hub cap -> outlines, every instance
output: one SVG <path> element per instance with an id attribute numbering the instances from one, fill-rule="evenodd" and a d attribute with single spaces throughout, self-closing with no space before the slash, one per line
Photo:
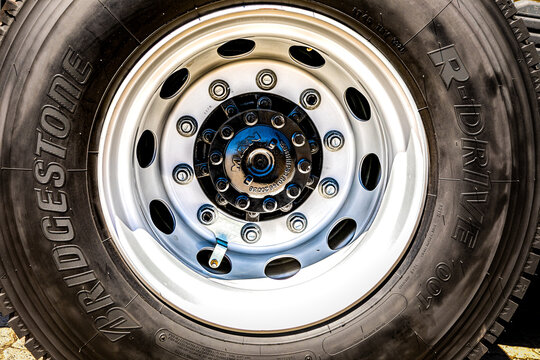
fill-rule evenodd
<path id="1" fill-rule="evenodd" d="M 386 58 L 365 39 L 346 26 L 319 14 L 290 7 L 246 6 L 218 12 L 182 26 L 153 45 L 124 78 L 109 106 L 100 142 L 98 167 L 100 201 L 114 243 L 137 276 L 158 296 L 180 312 L 214 326 L 246 332 L 279 332 L 313 325 L 338 315 L 368 296 L 390 274 L 405 252 L 415 232 L 423 207 L 427 183 L 428 157 L 427 142 L 418 110 L 402 79 Z"/>

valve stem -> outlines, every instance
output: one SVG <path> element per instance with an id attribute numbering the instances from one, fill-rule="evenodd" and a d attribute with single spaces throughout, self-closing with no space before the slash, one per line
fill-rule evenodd
<path id="1" fill-rule="evenodd" d="M 216 239 L 216 244 L 209 260 L 209 266 L 213 269 L 215 269 L 219 267 L 223 259 L 228 248 L 228 242 L 219 238 Z"/>

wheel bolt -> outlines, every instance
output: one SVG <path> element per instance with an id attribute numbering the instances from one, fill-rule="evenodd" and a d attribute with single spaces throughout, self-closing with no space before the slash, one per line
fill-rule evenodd
<path id="1" fill-rule="evenodd" d="M 211 129 L 207 129 L 203 131 L 202 136 L 203 141 L 208 144 L 211 144 L 215 136 L 215 131 Z"/>
<path id="2" fill-rule="evenodd" d="M 284 127 L 285 123 L 285 118 L 281 115 L 277 115 L 272 118 L 271 122 L 274 127 L 278 129 Z"/>
<path id="3" fill-rule="evenodd" d="M 320 105 L 321 99 L 319 92 L 313 89 L 308 89 L 303 92 L 300 97 L 300 102 L 302 106 L 308 110 L 313 110 L 315 109 Z"/>
<path id="4" fill-rule="evenodd" d="M 224 192 L 228 190 L 229 186 L 229 181 L 225 178 L 219 178 L 216 182 L 216 189 L 220 192 Z"/>
<path id="5" fill-rule="evenodd" d="M 268 198 L 263 201 L 263 209 L 267 212 L 272 212 L 276 210 L 278 205 L 276 200 L 272 198 Z"/>
<path id="6" fill-rule="evenodd" d="M 271 99 L 265 96 L 259 99 L 257 103 L 258 107 L 264 109 L 268 109 L 272 107 L 272 103 Z"/>
<path id="7" fill-rule="evenodd" d="M 326 148 L 330 151 L 334 152 L 340 150 L 344 145 L 345 140 L 343 134 L 338 131 L 333 130 L 327 133 L 324 138 L 324 143 Z"/>
<path id="8" fill-rule="evenodd" d="M 198 125 L 197 124 L 196 120 L 194 118 L 187 116 L 183 116 L 185 117 L 180 118 L 177 123 L 177 130 L 179 134 L 185 137 L 189 137 L 194 135 L 196 133 Z"/>
<path id="9" fill-rule="evenodd" d="M 325 178 L 327 179 L 322 180 L 319 185 L 319 191 L 323 197 L 328 198 L 332 198 L 336 196 L 338 194 L 339 190 L 339 185 L 335 179 L 329 178 Z"/>
<path id="10" fill-rule="evenodd" d="M 216 220 L 217 218 L 217 214 L 213 206 L 208 205 L 204 205 L 199 209 L 198 214 L 198 218 L 201 223 L 205 225 L 209 225 L 213 224 Z"/>
<path id="11" fill-rule="evenodd" d="M 222 101 L 226 99 L 229 95 L 230 94 L 230 90 L 229 86 L 225 81 L 221 80 L 217 80 L 213 82 L 212 82 L 209 89 L 209 93 L 212 98 L 217 101 Z"/>
<path id="12" fill-rule="evenodd" d="M 230 105 L 226 108 L 226 112 L 229 117 L 235 115 L 237 112 L 238 111 L 236 107 L 232 105 Z"/>
<path id="13" fill-rule="evenodd" d="M 243 210 L 247 209 L 249 207 L 250 203 L 250 201 L 248 197 L 243 195 L 239 196 L 238 196 L 235 202 L 235 206 L 240 209 Z"/>
<path id="14" fill-rule="evenodd" d="M 293 144 L 297 147 L 301 147 L 305 145 L 306 141 L 306 138 L 304 134 L 298 132 L 293 134 L 292 139 Z"/>
<path id="15" fill-rule="evenodd" d="M 287 222 L 288 229 L 292 232 L 299 233 L 303 232 L 306 228 L 307 226 L 307 219 L 304 214 L 298 213 L 294 213 L 288 217 Z"/>
<path id="16" fill-rule="evenodd" d="M 287 186 L 286 191 L 287 196 L 293 199 L 296 199 L 301 194 L 301 190 L 299 186 L 295 184 L 291 184 Z"/>
<path id="17" fill-rule="evenodd" d="M 173 175 L 174 179 L 178 184 L 183 185 L 189 184 L 192 180 L 194 175 L 194 172 L 190 165 L 185 164 L 181 164 L 177 166 L 176 166 L 173 172 Z"/>
<path id="18" fill-rule="evenodd" d="M 228 126 L 224 126 L 221 130 L 221 137 L 225 140 L 230 140 L 234 135 L 234 131 L 232 127 Z"/>
<path id="19" fill-rule="evenodd" d="M 219 205 L 223 206 L 227 205 L 227 201 L 221 194 L 217 194 L 216 197 L 216 201 Z"/>
<path id="20" fill-rule="evenodd" d="M 246 125 L 251 126 L 255 125 L 258 121 L 258 119 L 257 115 L 253 112 L 250 112 L 245 115 L 244 120 L 246 124 Z"/>
<path id="21" fill-rule="evenodd" d="M 310 172 L 311 170 L 311 162 L 305 159 L 302 159 L 298 162 L 297 167 L 299 172 L 303 174 L 306 174 Z"/>
<path id="22" fill-rule="evenodd" d="M 219 151 L 215 151 L 211 153 L 209 157 L 211 164 L 216 166 L 222 163 L 223 159 L 223 156 L 221 152 Z"/>
<path id="23" fill-rule="evenodd" d="M 316 154 L 320 149 L 319 144 L 314 140 L 309 140 L 309 144 L 310 148 L 312 154 Z"/>
<path id="24" fill-rule="evenodd" d="M 260 240 L 261 234 L 262 236 L 261 230 L 259 226 L 255 224 L 247 224 L 245 225 L 244 225 L 241 231 L 241 235 L 243 240 L 248 243 L 254 243 Z"/>
<path id="25" fill-rule="evenodd" d="M 275 86 L 277 82 L 277 76 L 272 70 L 266 69 L 259 72 L 256 79 L 257 85 L 263 90 L 270 90 L 275 87 Z"/>

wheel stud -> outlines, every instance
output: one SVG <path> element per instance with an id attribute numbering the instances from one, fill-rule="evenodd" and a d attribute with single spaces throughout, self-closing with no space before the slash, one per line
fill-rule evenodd
<path id="1" fill-rule="evenodd" d="M 319 145 L 316 141 L 312 140 L 309 140 L 309 144 L 310 148 L 312 154 L 317 154 L 320 149 Z"/>
<path id="2" fill-rule="evenodd" d="M 295 133 L 294 135 L 293 133 L 292 140 L 293 144 L 297 147 L 301 147 L 305 145 L 306 141 L 305 135 L 301 133 Z"/>
<path id="3" fill-rule="evenodd" d="M 221 137 L 225 140 L 230 140 L 234 135 L 234 130 L 229 126 L 224 126 L 221 130 Z"/>
<path id="4" fill-rule="evenodd" d="M 330 151 L 334 152 L 340 150 L 344 145 L 345 140 L 343 134 L 338 131 L 333 130 L 329 132 L 325 135 L 324 142 L 326 148 Z"/>
<path id="5" fill-rule="evenodd" d="M 259 99 L 257 103 L 258 107 L 264 109 L 269 109 L 272 107 L 272 103 L 271 99 L 265 96 Z"/>
<path id="6" fill-rule="evenodd" d="M 176 166 L 173 172 L 173 175 L 174 179 L 178 184 L 183 185 L 189 184 L 192 180 L 194 175 L 194 172 L 190 165 L 185 164 L 181 164 L 177 166 Z"/>
<path id="7" fill-rule="evenodd" d="M 309 89 L 307 90 L 306 90 L 302 93 L 300 98 L 300 102 L 303 107 L 308 110 L 314 110 L 320 105 L 321 99 L 319 92 L 313 89 Z"/>
<path id="8" fill-rule="evenodd" d="M 244 225 L 241 231 L 241 235 L 243 240 L 248 243 L 254 243 L 260 240 L 261 235 L 261 230 L 259 226 L 251 223 L 252 224 L 248 224 Z"/>
<path id="9" fill-rule="evenodd" d="M 305 159 L 302 159 L 298 162 L 297 167 L 299 172 L 303 174 L 306 174 L 310 172 L 311 170 L 311 162 Z"/>
<path id="10" fill-rule="evenodd" d="M 271 122 L 274 127 L 278 129 L 283 128 L 285 124 L 285 118 L 281 115 L 277 115 L 272 118 Z"/>
<path id="11" fill-rule="evenodd" d="M 180 118 L 177 123 L 177 130 L 179 134 L 185 137 L 189 137 L 194 135 L 196 133 L 198 125 L 197 124 L 196 120 L 194 118 L 187 116 L 183 116 L 185 117 Z"/>
<path id="12" fill-rule="evenodd" d="M 246 125 L 251 126 L 255 125 L 258 121 L 258 119 L 257 115 L 253 112 L 250 112 L 245 115 L 244 120 L 246 124 Z"/>
<path id="13" fill-rule="evenodd" d="M 219 151 L 215 151 L 211 153 L 209 157 L 211 164 L 216 166 L 221 164 L 223 160 L 223 156 L 221 152 Z"/>
<path id="14" fill-rule="evenodd" d="M 250 203 L 250 201 L 248 197 L 243 195 L 239 196 L 238 196 L 235 202 L 235 206 L 240 209 L 243 210 L 247 209 L 249 207 Z"/>
<path id="15" fill-rule="evenodd" d="M 215 80 L 210 86 L 209 91 L 210 95 L 214 100 L 218 101 L 222 101 L 226 99 L 229 95 L 230 94 L 230 90 L 229 86 L 225 81 L 221 80 Z"/>
<path id="16" fill-rule="evenodd" d="M 199 209 L 198 214 L 198 218 L 201 223 L 205 225 L 209 225 L 213 224 L 216 220 L 217 218 L 217 214 L 213 206 L 208 205 L 204 205 Z"/>
<path id="17" fill-rule="evenodd" d="M 291 184 L 287 186 L 286 190 L 287 196 L 293 199 L 296 199 L 301 194 L 301 190 L 299 186 L 295 184 Z"/>
<path id="18" fill-rule="evenodd" d="M 307 219 L 304 214 L 299 213 L 295 213 L 291 215 L 290 215 L 287 220 L 287 225 L 289 230 L 296 233 L 300 233 L 302 232 L 306 229 L 307 225 Z"/>
<path id="19" fill-rule="evenodd" d="M 215 136 L 215 131 L 211 129 L 207 129 L 203 131 L 202 136 L 203 141 L 208 144 L 211 144 Z"/>
<path id="20" fill-rule="evenodd" d="M 263 201 L 263 209 L 267 212 L 272 212 L 276 210 L 278 205 L 275 199 L 271 198 L 268 198 Z"/>
<path id="21" fill-rule="evenodd" d="M 263 70 L 258 73 L 256 81 L 258 86 L 263 90 L 270 90 L 274 88 L 277 82 L 277 76 L 272 70 L 266 69 L 264 70 Z"/>
<path id="22" fill-rule="evenodd" d="M 216 201 L 220 206 L 224 206 L 227 205 L 228 202 L 227 201 L 221 194 L 217 194 L 216 197 Z"/>
<path id="23" fill-rule="evenodd" d="M 229 186 L 229 181 L 225 178 L 219 178 L 216 182 L 216 189 L 220 192 L 224 192 L 228 190 Z"/>
<path id="24" fill-rule="evenodd" d="M 329 199 L 334 197 L 338 194 L 339 190 L 339 186 L 336 180 L 331 178 L 327 178 L 323 180 L 322 180 L 319 185 L 319 191 L 322 196 Z"/>

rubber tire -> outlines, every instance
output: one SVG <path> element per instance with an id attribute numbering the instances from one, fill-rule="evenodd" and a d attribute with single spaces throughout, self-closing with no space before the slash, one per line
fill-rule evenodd
<path id="1" fill-rule="evenodd" d="M 521 20 L 516 19 L 511 1 L 381 0 L 282 1 L 332 16 L 361 33 L 380 49 L 401 72 L 414 96 L 430 142 L 430 178 L 425 209 L 414 240 L 402 262 L 373 295 L 343 315 L 324 324 L 288 334 L 254 336 L 213 329 L 171 309 L 141 283 L 122 260 L 104 224 L 97 195 L 96 164 L 102 116 L 120 79 L 150 44 L 174 28 L 203 14 L 249 1 L 174 0 L 81 0 L 7 1 L 0 16 L 0 179 L 0 313 L 12 313 L 10 324 L 19 336 L 27 336 L 27 346 L 36 357 L 63 359 L 355 359 L 479 358 L 487 351 L 486 342 L 494 342 L 522 298 L 539 261 L 540 236 L 535 237 L 539 208 L 538 185 L 539 86 L 538 57 Z M 67 129 L 44 127 L 41 114 L 50 106 L 59 108 L 69 121 Z M 54 84 L 70 88 L 69 93 L 48 95 Z M 458 119 L 472 109 L 481 117 L 468 117 L 468 125 Z M 306 306 L 316 306 L 317 294 L 306 294 Z M 58 203 L 46 203 L 48 194 Z M 54 216 L 58 228 L 49 228 Z M 471 154 L 471 144 L 481 148 Z"/>

